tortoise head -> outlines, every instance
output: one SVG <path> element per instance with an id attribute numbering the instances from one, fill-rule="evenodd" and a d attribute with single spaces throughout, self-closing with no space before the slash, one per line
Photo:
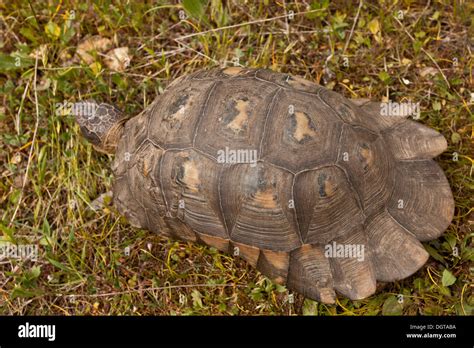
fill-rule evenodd
<path id="1" fill-rule="evenodd" d="M 74 115 L 84 137 L 93 144 L 95 149 L 101 152 L 112 154 L 114 153 L 118 142 L 123 132 L 124 124 L 128 118 L 118 109 L 115 106 L 104 103 L 97 103 L 94 101 L 82 101 L 77 103 L 73 104 L 72 113 Z"/>

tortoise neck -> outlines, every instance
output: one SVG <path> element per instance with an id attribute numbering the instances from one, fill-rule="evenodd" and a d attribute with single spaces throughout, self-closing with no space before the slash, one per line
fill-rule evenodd
<path id="1" fill-rule="evenodd" d="M 115 154 L 118 143 L 123 134 L 124 128 L 125 128 L 125 124 L 128 119 L 123 119 L 118 122 L 113 126 L 110 129 L 105 136 L 100 148 L 96 147 L 98 151 L 109 154 Z"/>

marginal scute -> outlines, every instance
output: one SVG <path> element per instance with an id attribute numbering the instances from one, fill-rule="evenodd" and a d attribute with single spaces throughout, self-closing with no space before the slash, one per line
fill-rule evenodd
<path id="1" fill-rule="evenodd" d="M 145 176 L 143 170 L 144 163 L 152 163 L 158 167 L 163 151 L 148 144 L 138 150 L 136 164 L 129 169 L 124 176 L 116 178 L 113 189 L 114 195 L 114 204 L 121 214 L 125 216 L 132 226 L 147 229 L 158 234 L 179 239 L 192 241 L 196 240 L 195 233 L 186 225 L 179 220 L 169 218 L 166 213 L 166 209 L 161 189 L 160 183 L 153 174 L 157 170 L 154 166 Z"/>
<path id="2" fill-rule="evenodd" d="M 244 69 L 241 67 L 234 66 L 234 67 L 225 68 L 223 71 L 224 74 L 228 75 L 233 76 L 237 75 L 243 71 Z"/>
<path id="3" fill-rule="evenodd" d="M 257 269 L 265 275 L 277 283 L 281 284 L 285 283 L 287 278 L 289 265 L 289 253 L 269 250 L 261 250 L 261 252 L 257 262 Z"/>
<path id="4" fill-rule="evenodd" d="M 238 79 L 249 79 L 253 77 L 255 70 L 250 68 L 246 68 L 237 66 L 232 66 L 225 68 L 220 69 L 200 70 L 192 75 L 193 80 L 219 80 L 224 79 L 222 80 L 231 79 L 235 80 Z"/>
<path id="5" fill-rule="evenodd" d="M 383 109 L 386 107 L 387 103 L 381 102 L 374 102 L 364 99 L 351 99 L 352 103 L 358 106 L 359 113 L 361 116 L 360 121 L 365 127 L 374 131 L 379 132 L 385 130 L 403 122 L 407 119 L 408 115 L 394 115 L 383 112 Z"/>
<path id="6" fill-rule="evenodd" d="M 127 161 L 123 160 L 119 162 L 119 167 L 116 172 L 123 172 L 123 175 L 117 177 L 113 187 L 114 197 L 114 204 L 121 214 L 125 215 L 126 217 L 134 227 L 145 228 L 155 232 L 159 232 L 166 227 L 161 215 L 152 214 L 153 210 L 161 211 L 162 205 L 156 201 L 150 193 L 150 189 L 155 186 L 153 179 L 149 175 L 152 169 L 150 168 L 145 168 L 145 163 L 153 164 L 159 162 L 163 150 L 155 148 L 151 144 L 146 144 L 137 150 L 135 156 Z M 126 162 L 134 162 L 129 168 Z M 143 195 L 141 191 L 147 189 L 147 194 Z M 148 170 L 145 176 L 144 169 Z"/>
<path id="7" fill-rule="evenodd" d="M 146 113 L 144 112 L 132 118 L 125 123 L 124 127 L 123 135 L 118 144 L 114 160 L 112 163 L 112 169 L 116 177 L 123 175 L 125 172 L 135 164 L 137 157 L 135 153 L 141 145 L 145 142 L 147 138 L 148 122 L 149 120 Z M 147 110 L 150 110 L 150 106 Z"/>
<path id="8" fill-rule="evenodd" d="M 368 219 L 366 229 L 369 243 L 369 247 L 372 253 L 373 263 L 376 279 L 384 282 L 399 280 L 407 277 L 411 275 L 424 265 L 429 256 L 420 242 L 407 230 L 398 223 L 388 212 L 384 210 Z"/>
<path id="9" fill-rule="evenodd" d="M 276 84 L 284 88 L 291 89 L 302 92 L 313 94 L 316 96 L 317 93 L 322 87 L 315 83 L 302 78 L 298 76 L 293 76 L 293 75 L 275 72 L 267 69 L 259 69 L 256 73 L 256 78 Z"/>
<path id="10" fill-rule="evenodd" d="M 406 121 L 394 127 L 389 129 L 384 132 L 384 141 L 388 144 L 390 151 L 396 159 L 403 160 L 411 160 L 430 159 L 437 156 L 446 150 L 447 146 L 447 142 L 443 135 L 434 130 L 419 123 L 407 119 Z"/>
<path id="11" fill-rule="evenodd" d="M 230 252 L 230 246 L 229 239 L 226 239 L 209 235 L 202 233 L 196 233 L 199 239 L 200 240 L 205 244 L 209 246 L 213 247 L 223 252 L 228 253 Z"/>
<path id="12" fill-rule="evenodd" d="M 160 183 L 156 181 L 154 175 L 155 165 L 159 163 L 163 154 L 163 150 L 155 147 L 150 143 L 146 143 L 137 150 L 136 155 L 136 163 L 134 167 L 129 170 L 130 176 L 128 182 L 136 200 L 142 203 L 139 209 L 143 209 L 146 215 L 146 225 L 142 227 L 156 233 L 168 233 L 169 226 L 165 223 L 165 206 L 161 192 Z"/>
<path id="13" fill-rule="evenodd" d="M 387 105 L 389 103 L 377 102 L 370 102 L 366 100 L 354 99 L 348 99 L 338 93 L 322 88 L 319 92 L 320 100 L 326 105 L 330 107 L 334 110 L 341 120 L 350 125 L 364 128 L 368 131 L 373 132 L 377 134 L 383 131 L 406 121 L 407 115 L 401 114 L 393 115 L 389 113 L 384 113 L 383 110 Z"/>
<path id="14" fill-rule="evenodd" d="M 358 115 L 358 108 L 347 99 L 341 95 L 327 89 L 321 89 L 318 94 L 320 98 L 323 102 L 325 104 L 335 111 L 335 112 L 340 118 L 340 119 L 349 124 L 362 125 L 362 123 L 360 120 L 360 115 Z"/>
<path id="15" fill-rule="evenodd" d="M 122 176 L 116 178 L 113 187 L 113 201 L 114 205 L 121 214 L 126 217 L 127 221 L 134 227 L 139 228 L 144 228 L 147 223 L 144 209 L 140 205 L 140 203 L 135 200 L 129 186 L 128 181 L 128 174 L 126 173 Z"/>
<path id="16" fill-rule="evenodd" d="M 323 246 L 306 244 L 291 252 L 288 274 L 288 287 L 308 297 L 324 303 L 335 303 L 335 296 L 334 287 L 330 265 L 328 258 L 324 254 L 324 250 Z"/>
<path id="17" fill-rule="evenodd" d="M 316 84 L 312 82 L 298 76 L 290 76 L 287 80 L 288 85 L 294 88 L 294 89 L 303 91 L 308 92 L 317 92 L 317 91 L 320 87 Z"/>
<path id="18" fill-rule="evenodd" d="M 368 246 L 368 238 L 362 226 L 357 226 L 351 234 L 335 239 L 332 244 L 334 250 L 339 245 L 344 247 L 345 254 L 342 258 L 336 253 L 329 257 L 334 282 L 334 286 L 337 291 L 353 300 L 357 300 L 365 298 L 373 294 L 376 290 L 376 280 L 370 248 Z"/>
<path id="19" fill-rule="evenodd" d="M 232 241 L 231 244 L 231 252 L 234 256 L 241 257 L 248 262 L 251 266 L 256 267 L 260 253 L 260 248 L 245 244 Z"/>
<path id="20" fill-rule="evenodd" d="M 439 237 L 447 228 L 451 223 L 454 213 L 454 202 L 451 190 L 448 182 L 442 170 L 437 163 L 431 160 L 426 160 L 422 161 L 400 161 L 396 163 L 394 176 L 395 174 L 397 179 L 397 184 L 387 204 L 388 211 L 402 226 L 415 235 L 417 239 L 424 241 L 431 240 Z"/>

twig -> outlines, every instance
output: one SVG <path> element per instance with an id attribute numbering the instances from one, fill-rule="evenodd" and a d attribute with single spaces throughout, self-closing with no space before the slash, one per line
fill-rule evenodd
<path id="1" fill-rule="evenodd" d="M 285 0 L 283 0 L 283 4 L 285 12 L 285 17 L 286 31 L 286 35 L 289 41 L 290 29 L 290 28 L 288 20 L 288 14 L 286 6 L 286 4 Z"/>
<path id="2" fill-rule="evenodd" d="M 387 64 L 386 62 L 386 58 L 384 55 L 384 71 L 388 74 Z M 389 99 L 389 87 L 387 83 L 386 88 L 386 96 L 388 102 Z"/>
<path id="3" fill-rule="evenodd" d="M 30 81 L 30 79 L 27 83 L 27 84 L 23 93 L 19 108 L 15 122 L 15 127 L 18 135 L 20 135 L 20 115 L 23 108 L 24 101 L 27 93 L 29 89 Z"/>
<path id="4" fill-rule="evenodd" d="M 226 284 L 187 284 L 185 285 L 173 285 L 161 287 L 155 287 L 139 289 L 135 289 L 131 290 L 116 292 L 107 293 L 93 294 L 81 294 L 65 295 L 59 294 L 59 296 L 63 296 L 68 297 L 68 296 L 81 297 L 88 297 L 92 298 L 99 297 L 113 296 L 134 293 L 148 291 L 165 290 L 181 288 L 185 288 L 208 287 L 229 287 L 234 286 L 239 287 L 242 285 Z"/>
<path id="5" fill-rule="evenodd" d="M 6 18 L 2 15 L 0 15 L 0 19 L 5 25 L 8 31 L 8 34 L 12 34 L 14 36 L 18 43 L 21 43 L 21 41 L 19 38 L 8 24 L 7 19 L 12 19 L 16 22 L 18 22 L 18 21 L 15 17 L 11 16 L 9 16 Z M 4 33 L 4 34 L 6 38 L 6 33 Z"/>
<path id="6" fill-rule="evenodd" d="M 205 31 L 196 33 L 194 33 L 179 37 L 178 40 L 180 40 L 200 35 L 204 35 L 204 34 L 216 32 L 228 29 L 238 28 L 243 26 L 257 24 L 265 22 L 273 21 L 279 19 L 286 18 L 291 15 L 287 14 L 286 14 L 284 15 L 278 16 L 270 18 L 251 21 L 233 25 L 226 26 Z M 293 16 L 303 15 L 309 13 L 317 12 L 320 11 L 324 11 L 321 9 L 316 9 L 314 10 L 299 12 L 291 14 Z"/>
<path id="7" fill-rule="evenodd" d="M 192 51 L 199 55 L 204 57 L 210 60 L 216 64 L 219 64 L 219 62 L 211 57 L 200 52 L 185 44 L 177 39 L 175 39 L 173 40 L 187 49 Z"/>
<path id="8" fill-rule="evenodd" d="M 359 5 L 351 30 L 347 40 L 346 41 L 342 54 L 343 57 L 346 51 L 353 34 L 353 33 L 359 17 L 361 9 L 363 5 L 363 0 L 359 0 Z"/>

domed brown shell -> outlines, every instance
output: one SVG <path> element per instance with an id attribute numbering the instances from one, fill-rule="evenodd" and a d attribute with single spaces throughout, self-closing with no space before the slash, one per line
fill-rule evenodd
<path id="1" fill-rule="evenodd" d="M 404 117 L 380 116 L 380 104 L 351 100 L 304 79 L 270 71 L 233 67 L 198 72 L 178 79 L 142 113 L 127 122 L 114 160 L 114 203 L 133 225 L 171 237 L 200 242 L 243 258 L 267 276 L 310 298 L 329 303 L 335 302 L 335 290 L 352 299 L 361 299 L 375 292 L 376 280 L 391 281 L 408 277 L 426 262 L 428 255 L 420 242 L 436 238 L 449 226 L 453 215 L 454 204 L 450 188 L 443 172 L 432 159 L 446 149 L 446 140 L 439 133 Z M 240 161 L 232 161 L 232 151 L 241 151 Z M 226 162 L 218 159 L 225 150 L 229 155 Z M 255 161 L 248 160 L 252 153 Z"/>

